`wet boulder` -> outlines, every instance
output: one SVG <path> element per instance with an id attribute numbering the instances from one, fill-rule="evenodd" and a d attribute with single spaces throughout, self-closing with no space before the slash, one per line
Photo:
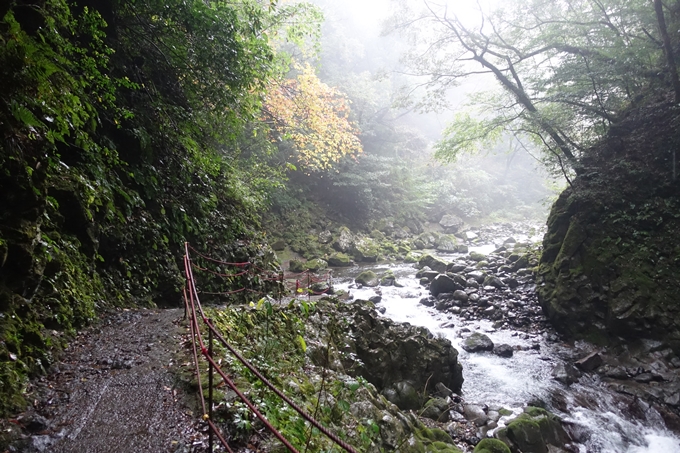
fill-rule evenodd
<path id="1" fill-rule="evenodd" d="M 501 441 L 497 439 L 489 438 L 485 438 L 480 441 L 475 447 L 472 453 L 511 453 L 510 448 L 506 444 Z"/>
<path id="2" fill-rule="evenodd" d="M 445 273 L 447 268 L 447 263 L 432 256 L 428 254 L 421 257 L 418 263 L 420 268 L 428 267 L 431 269 L 440 273 Z"/>
<path id="3" fill-rule="evenodd" d="M 512 346 L 505 344 L 499 344 L 494 347 L 493 352 L 494 354 L 500 356 L 498 357 L 508 358 L 512 357 L 514 353 Z"/>
<path id="4" fill-rule="evenodd" d="M 581 372 L 573 365 L 569 363 L 563 363 L 559 362 L 552 371 L 552 375 L 553 379 L 566 385 L 570 385 L 577 381 L 581 376 Z"/>
<path id="5" fill-rule="evenodd" d="M 465 406 L 463 411 L 465 416 L 467 420 L 473 423 L 477 426 L 484 426 L 489 419 L 484 409 L 480 406 L 471 404 Z"/>
<path id="6" fill-rule="evenodd" d="M 380 255 L 380 249 L 379 244 L 370 238 L 362 238 L 355 241 L 354 248 L 354 256 L 357 261 L 370 262 L 377 262 Z"/>
<path id="7" fill-rule="evenodd" d="M 329 257 L 328 262 L 329 265 L 335 267 L 344 267 L 351 266 L 352 262 L 350 257 L 346 254 L 338 252 L 339 253 L 335 253 Z"/>
<path id="8" fill-rule="evenodd" d="M 439 382 L 456 392 L 460 392 L 463 380 L 462 367 L 458 361 L 458 352 L 447 339 L 436 337 L 425 328 L 413 326 L 407 323 L 398 323 L 378 315 L 370 302 L 359 300 L 349 304 L 341 304 L 336 308 L 346 317 L 353 341 L 350 347 L 351 351 L 346 357 L 345 370 L 352 370 L 350 374 L 361 375 L 380 390 L 390 388 L 398 390 L 395 386 L 400 382 L 408 382 L 423 395 L 435 390 L 435 384 Z"/>
<path id="9" fill-rule="evenodd" d="M 578 368 L 586 372 L 593 371 L 599 367 L 603 364 L 603 358 L 599 352 L 594 352 L 576 361 L 575 364 Z"/>
<path id="10" fill-rule="evenodd" d="M 490 351 L 494 349 L 494 345 L 491 339 L 486 335 L 478 332 L 474 332 L 463 341 L 462 346 L 463 349 L 468 352 L 473 352 Z"/>
<path id="11" fill-rule="evenodd" d="M 355 283 L 365 286 L 370 287 L 375 287 L 379 285 L 378 276 L 372 270 L 367 270 L 360 273 L 355 279 Z"/>
<path id="12" fill-rule="evenodd" d="M 511 446 L 512 449 L 526 453 L 548 453 L 556 448 L 563 448 L 570 440 L 569 436 L 562 426 L 561 419 L 555 415 L 541 408 L 535 407 L 527 407 L 523 414 L 508 423 L 507 427 L 496 432 L 496 437 Z"/>
<path id="13" fill-rule="evenodd" d="M 421 414 L 421 416 L 440 422 L 444 422 L 449 420 L 449 404 L 445 398 L 432 398 L 427 401 Z"/>
<path id="14" fill-rule="evenodd" d="M 430 291 L 432 296 L 436 297 L 440 294 L 445 293 L 452 293 L 458 290 L 462 290 L 465 288 L 453 279 L 445 274 L 438 274 L 432 281 L 430 287 Z"/>

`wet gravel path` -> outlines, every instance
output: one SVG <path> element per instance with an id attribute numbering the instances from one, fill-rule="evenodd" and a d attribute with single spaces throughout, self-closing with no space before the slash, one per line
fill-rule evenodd
<path id="1" fill-rule="evenodd" d="M 186 395 L 186 384 L 181 384 L 178 378 L 179 361 L 187 361 L 186 352 L 180 349 L 185 329 L 180 322 L 184 313 L 178 309 L 162 310 L 143 310 L 119 312 L 106 317 L 96 326 L 87 330 L 74 339 L 57 364 L 52 367 L 49 374 L 33 384 L 36 389 L 35 410 L 19 417 L 19 421 L 32 435 L 15 444 L 13 451 L 66 453 L 73 452 L 106 453 L 169 452 L 178 453 L 203 451 L 205 437 L 200 431 L 199 416 L 190 407 L 194 395 Z"/>

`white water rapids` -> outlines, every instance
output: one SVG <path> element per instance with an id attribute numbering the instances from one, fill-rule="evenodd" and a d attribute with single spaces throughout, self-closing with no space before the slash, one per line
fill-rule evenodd
<path id="1" fill-rule="evenodd" d="M 580 453 L 680 453 L 680 439 L 667 430 L 660 415 L 653 409 L 640 402 L 644 416 L 639 419 L 630 416 L 615 392 L 599 382 L 597 375 L 585 375 L 576 383 L 568 387 L 554 380 L 551 375 L 552 370 L 565 354 L 563 350 L 566 346 L 547 341 L 542 337 L 512 330 L 497 330 L 486 320 L 471 321 L 419 304 L 421 298 L 429 296 L 429 291 L 423 288 L 415 277 L 416 268 L 410 264 L 374 264 L 342 270 L 335 280 L 335 288 L 349 291 L 355 299 L 368 299 L 379 292 L 383 299 L 377 306 L 385 308 L 384 315 L 394 320 L 426 327 L 434 334 L 448 338 L 458 350 L 464 378 L 462 395 L 467 403 L 483 404 L 500 406 L 519 414 L 529 400 L 554 401 L 557 394 L 561 402 L 561 410 L 549 405 L 548 409 L 558 414 L 568 423 L 575 425 L 574 431 L 581 434 L 577 442 Z M 518 345 L 512 358 L 504 358 L 488 353 L 468 353 L 461 348 L 461 329 L 484 332 L 496 344 Z M 390 268 L 404 287 L 354 288 L 353 278 L 366 268 L 373 270 L 379 275 Z M 488 253 L 494 249 L 494 245 L 473 248 L 482 253 Z M 450 261 L 463 255 L 440 255 L 440 258 Z M 501 418 L 499 425 L 503 425 L 513 415 Z"/>

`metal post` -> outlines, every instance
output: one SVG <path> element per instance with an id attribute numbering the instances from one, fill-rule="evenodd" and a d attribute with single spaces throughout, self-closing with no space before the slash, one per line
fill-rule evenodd
<path id="1" fill-rule="evenodd" d="M 209 365 L 208 384 L 209 388 L 208 405 L 209 403 L 208 412 L 209 421 L 213 422 L 213 366 L 212 361 L 209 361 Z M 209 341 L 208 350 L 208 354 L 211 359 L 213 358 L 213 333 L 211 328 L 208 329 L 209 334 L 208 343 Z M 213 451 L 213 431 L 211 426 L 209 426 L 209 452 L 212 453 Z M 211 319 L 209 321 L 212 326 Z"/>
<path id="2" fill-rule="evenodd" d="M 311 300 L 311 278 L 310 271 L 308 271 L 307 274 L 308 278 L 307 291 L 308 297 L 308 301 Z"/>

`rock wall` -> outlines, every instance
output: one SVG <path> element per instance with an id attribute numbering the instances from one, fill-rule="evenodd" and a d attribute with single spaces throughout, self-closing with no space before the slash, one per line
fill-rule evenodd
<path id="1" fill-rule="evenodd" d="M 549 217 L 538 274 L 538 293 L 543 309 L 556 327 L 572 337 L 605 343 L 617 338 L 650 338 L 667 342 L 677 353 L 680 349 L 680 218 L 680 180 L 677 162 L 680 158 L 680 113 L 665 99 L 655 104 L 630 112 L 625 120 L 612 129 L 607 139 L 589 153 L 589 157 L 584 160 L 584 170 L 560 196 L 553 206 Z"/>

